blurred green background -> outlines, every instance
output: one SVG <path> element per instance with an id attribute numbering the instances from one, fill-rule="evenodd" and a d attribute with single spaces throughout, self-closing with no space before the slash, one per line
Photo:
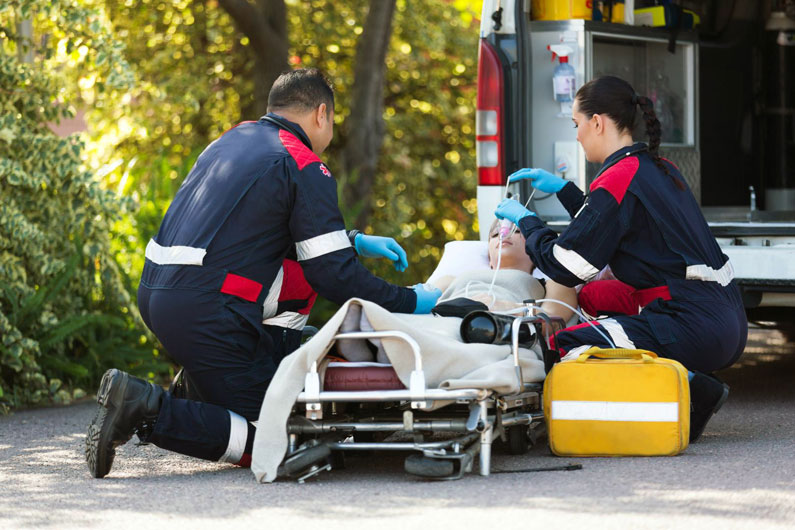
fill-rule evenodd
<path id="1" fill-rule="evenodd" d="M 384 0 L 7 0 L 0 5 L 0 243 L 0 412 L 34 404 L 66 403 L 93 391 L 104 369 L 114 366 L 163 383 L 175 373 L 173 364 L 139 318 L 135 298 L 146 242 L 153 236 L 180 183 L 206 145 L 235 123 L 264 114 L 264 98 L 275 74 L 289 67 L 319 66 L 333 82 L 337 96 L 334 141 L 323 157 L 339 182 L 341 207 L 349 227 L 396 238 L 408 252 L 410 268 L 401 275 L 381 259 L 363 261 L 371 271 L 396 284 L 409 285 L 425 280 L 437 264 L 445 241 L 476 238 L 475 93 L 480 2 L 469 0 L 430 1 Z M 370 120 L 379 134 L 370 177 L 351 153 L 352 125 L 357 123 L 357 91 L 376 74 L 380 65 L 385 66 L 380 99 Z M 320 326 L 336 308 L 329 301 L 318 300 L 309 323 Z M 359 44 L 369 38 L 386 42 L 384 56 L 366 58 Z M 375 4 L 390 11 L 387 24 L 377 25 L 368 15 Z"/>

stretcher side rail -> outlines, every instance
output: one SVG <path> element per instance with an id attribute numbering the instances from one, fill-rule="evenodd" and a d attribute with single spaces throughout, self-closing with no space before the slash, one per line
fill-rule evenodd
<path id="1" fill-rule="evenodd" d="M 326 437 L 325 445 L 336 451 L 363 451 L 368 450 L 419 451 L 427 457 L 456 460 L 460 465 L 452 478 L 457 478 L 466 470 L 471 470 L 473 457 L 479 456 L 479 473 L 484 476 L 490 475 L 491 445 L 495 437 L 504 437 L 507 429 L 532 424 L 543 420 L 543 412 L 516 409 L 540 404 L 541 385 L 537 383 L 524 383 L 519 358 L 519 326 L 525 323 L 536 323 L 545 318 L 537 316 L 516 317 L 512 329 L 512 358 L 517 380 L 516 392 L 501 394 L 492 390 L 473 388 L 455 389 L 427 388 L 419 344 L 410 335 L 400 331 L 363 331 L 338 333 L 332 339 L 400 339 L 410 346 L 414 359 L 414 368 L 411 373 L 408 389 L 386 390 L 321 391 L 321 380 L 317 361 L 313 363 L 305 377 L 305 387 L 295 400 L 306 407 L 305 419 L 292 418 L 287 427 L 290 447 L 288 454 L 300 449 L 297 445 L 302 436 L 317 436 Z M 410 409 L 403 409 L 402 420 L 393 413 L 361 419 L 345 414 L 339 417 L 332 406 L 333 419 L 323 420 L 324 404 L 337 403 L 361 403 L 410 402 Z M 359 441 L 354 437 L 357 432 L 414 433 L 415 441 L 373 442 L 367 440 Z M 435 402 L 450 402 L 469 405 L 468 417 L 439 417 L 438 412 L 426 410 Z M 463 436 L 444 441 L 424 441 L 421 434 L 434 432 L 469 433 Z"/>
<path id="2" fill-rule="evenodd" d="M 368 402 L 403 401 L 412 400 L 412 408 L 427 407 L 427 401 L 452 400 L 476 400 L 485 399 L 491 392 L 480 389 L 425 389 L 416 393 L 409 390 L 367 391 L 326 391 L 320 392 L 316 395 L 311 395 L 306 392 L 300 393 L 297 399 L 299 403 L 332 402 L 355 402 L 359 401 Z M 422 406 L 415 406 L 415 399 L 421 400 Z"/>

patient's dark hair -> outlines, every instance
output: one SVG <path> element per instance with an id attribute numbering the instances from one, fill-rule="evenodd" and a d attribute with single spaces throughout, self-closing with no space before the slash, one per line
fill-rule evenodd
<path id="1" fill-rule="evenodd" d="M 576 96 L 579 106 L 579 111 L 590 119 L 595 114 L 607 115 L 615 122 L 620 132 L 633 132 L 638 106 L 640 106 L 648 137 L 648 151 L 656 166 L 672 178 L 675 184 L 679 189 L 684 190 L 685 186 L 681 181 L 671 174 L 659 155 L 658 150 L 661 139 L 661 126 L 654 110 L 654 103 L 650 98 L 636 94 L 632 86 L 624 80 L 613 76 L 602 76 L 589 81 L 578 90 Z"/>
<path id="2" fill-rule="evenodd" d="M 321 71 L 316 68 L 303 68 L 282 73 L 273 84 L 268 97 L 268 112 L 277 112 L 281 110 L 290 109 L 302 113 L 316 109 L 319 105 L 325 103 L 329 110 L 334 111 L 334 94 L 330 83 Z"/>

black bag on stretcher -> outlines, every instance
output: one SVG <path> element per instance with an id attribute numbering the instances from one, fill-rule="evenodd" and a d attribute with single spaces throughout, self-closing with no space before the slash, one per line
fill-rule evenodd
<path id="1" fill-rule="evenodd" d="M 689 444 L 690 410 L 688 371 L 676 360 L 660 358 L 650 351 L 640 350 L 591 348 L 575 359 L 556 363 L 545 380 L 543 392 L 543 407 L 548 429 L 550 447 L 554 454 L 561 456 L 671 456 L 683 452 Z"/>

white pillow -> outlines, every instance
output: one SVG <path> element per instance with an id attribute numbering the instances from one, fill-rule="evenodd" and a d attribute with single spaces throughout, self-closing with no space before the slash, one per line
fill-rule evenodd
<path id="1" fill-rule="evenodd" d="M 432 283 L 445 276 L 456 276 L 472 270 L 490 270 L 487 241 L 452 241 L 445 244 L 442 258 L 434 271 L 425 283 Z M 533 271 L 533 276 L 537 278 L 548 279 L 548 277 L 536 267 Z"/>
<path id="2" fill-rule="evenodd" d="M 435 270 L 427 280 L 427 283 L 433 283 L 437 280 L 445 276 L 457 276 L 465 272 L 476 270 L 489 269 L 488 246 L 486 241 L 452 241 L 445 244 L 443 254 L 441 259 Z"/>

